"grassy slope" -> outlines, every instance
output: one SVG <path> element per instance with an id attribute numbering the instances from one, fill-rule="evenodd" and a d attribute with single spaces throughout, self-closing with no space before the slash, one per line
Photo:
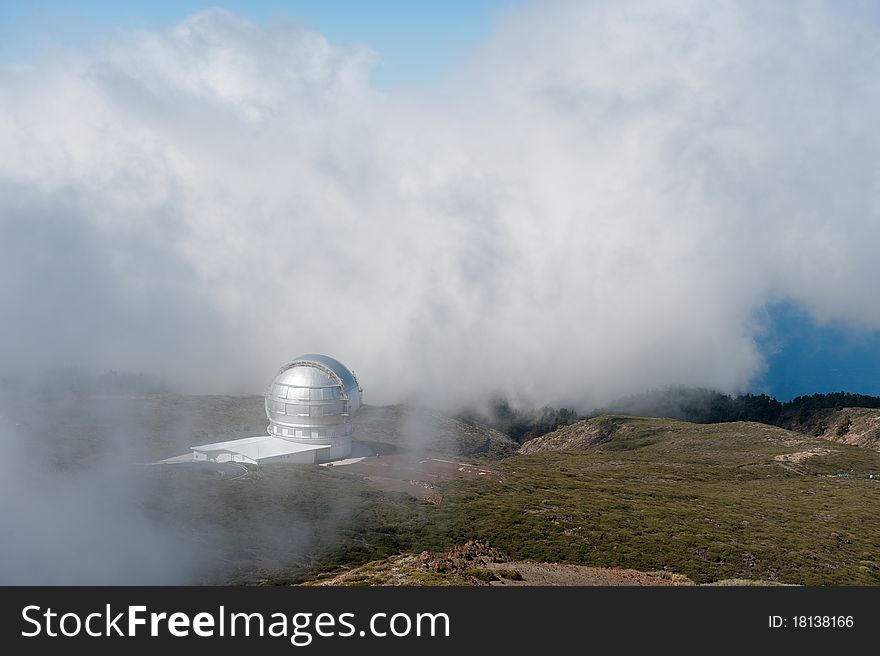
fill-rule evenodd
<path id="1" fill-rule="evenodd" d="M 572 443 L 572 451 L 547 450 L 509 458 L 492 464 L 504 474 L 504 482 L 458 481 L 441 484 L 443 502 L 437 507 L 404 495 L 380 492 L 359 479 L 327 468 L 279 464 L 254 468 L 246 478 L 230 481 L 194 481 L 183 477 L 165 484 L 149 504 L 154 517 L 191 533 L 200 548 L 220 563 L 215 575 L 241 582 L 262 580 L 277 583 L 299 580 L 344 565 L 357 565 L 406 551 L 442 550 L 475 538 L 485 540 L 515 559 L 624 567 L 647 571 L 667 568 L 701 583 L 731 578 L 766 579 L 805 584 L 880 584 L 880 481 L 867 479 L 868 472 L 880 473 L 880 453 L 758 424 L 697 425 L 663 419 L 602 418 L 601 444 Z M 825 447 L 833 452 L 783 466 L 773 456 Z M 219 580 L 206 571 L 201 582 Z M 847 478 L 830 476 L 854 469 Z"/>
<path id="2" fill-rule="evenodd" d="M 684 574 L 699 583 L 726 578 L 762 578 L 802 584 L 880 584 L 880 482 L 866 479 L 869 472 L 880 473 L 880 453 L 798 435 L 773 427 L 747 423 L 696 425 L 669 420 L 617 418 L 622 427 L 609 441 L 579 452 L 543 451 L 506 460 L 500 466 L 507 480 L 499 486 L 478 482 L 446 486 L 444 508 L 454 539 L 483 538 L 516 558 L 657 570 L 665 568 Z M 807 459 L 792 471 L 773 461 L 774 455 L 830 446 L 834 452 Z M 853 469 L 848 478 L 828 476 Z"/>

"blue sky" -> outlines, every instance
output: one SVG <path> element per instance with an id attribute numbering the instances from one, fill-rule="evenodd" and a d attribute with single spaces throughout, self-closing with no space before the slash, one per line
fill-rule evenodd
<path id="1" fill-rule="evenodd" d="M 379 88 L 392 89 L 428 85 L 443 77 L 491 35 L 494 19 L 516 0 L 455 0 L 414 2 L 401 0 L 333 0 L 315 1 L 295 0 L 231 1 L 209 4 L 192 0 L 139 2 L 36 0 L 16 2 L 0 1 L 0 63 L 21 64 L 35 61 L 55 44 L 67 47 L 87 47 L 92 43 L 130 31 L 167 27 L 195 12 L 216 5 L 258 22 L 281 19 L 298 21 L 324 34 L 330 41 L 368 45 L 379 54 L 373 80 Z M 766 375 L 754 382 L 754 391 L 765 391 L 783 400 L 801 394 L 842 390 L 880 395 L 880 332 L 856 332 L 834 325 L 819 325 L 797 306 L 781 303 L 764 309 L 759 319 L 768 329 L 759 342 L 768 364 Z"/>
<path id="2" fill-rule="evenodd" d="M 760 343 L 767 358 L 768 370 L 757 391 L 767 391 L 781 400 L 816 392 L 848 391 L 876 395 L 880 395 L 880 332 L 854 332 L 837 325 L 820 325 L 807 314 L 794 305 L 783 303 L 767 308 L 764 318 L 769 329 Z"/>
<path id="3" fill-rule="evenodd" d="M 4 0 L 0 5 L 0 58 L 7 63 L 26 63 L 38 57 L 40 50 L 52 45 L 79 46 L 125 31 L 166 27 L 200 10 L 218 6 L 258 22 L 280 19 L 294 20 L 319 31 L 334 42 L 367 44 L 380 55 L 374 73 L 374 83 L 382 89 L 427 84 L 440 77 L 489 35 L 494 17 L 506 7 L 515 4 L 515 0 L 427 0 L 416 2 L 404 0 L 274 0 L 203 2 L 197 0 L 122 2 L 107 0 L 81 0 L 74 2 L 59 0 L 25 0 L 14 2 Z"/>

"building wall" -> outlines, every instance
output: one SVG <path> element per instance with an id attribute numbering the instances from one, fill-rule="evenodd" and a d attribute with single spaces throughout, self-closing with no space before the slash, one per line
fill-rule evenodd
<path id="1" fill-rule="evenodd" d="M 325 461 L 316 459 L 316 454 L 334 450 L 332 449 L 302 451 L 255 460 L 243 455 L 226 451 L 220 451 L 202 452 L 197 450 L 193 451 L 193 461 L 225 463 L 230 462 L 252 464 L 263 464 L 275 462 L 283 462 L 303 464 L 312 464 Z M 335 454 L 331 459 L 340 459 Z M 350 441 L 349 444 L 346 448 L 350 451 Z"/>
<path id="2" fill-rule="evenodd" d="M 322 449 L 315 451 L 315 462 L 326 462 L 343 459 L 349 456 L 352 450 L 352 440 L 350 436 L 348 437 L 342 437 L 332 440 L 325 440 L 324 443 L 330 443 L 330 448 Z"/>
<path id="3" fill-rule="evenodd" d="M 317 451 L 311 450 L 312 451 L 307 451 L 260 459 L 259 464 L 263 464 L 275 462 L 282 462 L 302 464 L 313 464 L 316 462 L 315 457 Z"/>

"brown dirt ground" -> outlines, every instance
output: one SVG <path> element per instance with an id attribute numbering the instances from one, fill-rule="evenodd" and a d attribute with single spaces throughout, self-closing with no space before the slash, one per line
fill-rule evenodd
<path id="1" fill-rule="evenodd" d="M 826 455 L 832 452 L 832 449 L 821 447 L 816 447 L 805 451 L 783 454 L 781 454 L 774 456 L 774 461 L 783 463 L 796 465 L 801 463 L 808 458 L 819 456 Z"/>

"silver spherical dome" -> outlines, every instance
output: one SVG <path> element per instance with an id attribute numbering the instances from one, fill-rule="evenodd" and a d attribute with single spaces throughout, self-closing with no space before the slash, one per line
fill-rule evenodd
<path id="1" fill-rule="evenodd" d="M 362 391 L 354 374 L 340 362 L 328 356 L 316 354 L 306 354 L 298 357 L 283 367 L 273 380 L 266 394 L 265 407 L 269 422 L 268 431 L 270 435 L 299 442 L 334 444 L 334 455 L 350 449 L 352 427 L 351 418 L 361 405 Z"/>

